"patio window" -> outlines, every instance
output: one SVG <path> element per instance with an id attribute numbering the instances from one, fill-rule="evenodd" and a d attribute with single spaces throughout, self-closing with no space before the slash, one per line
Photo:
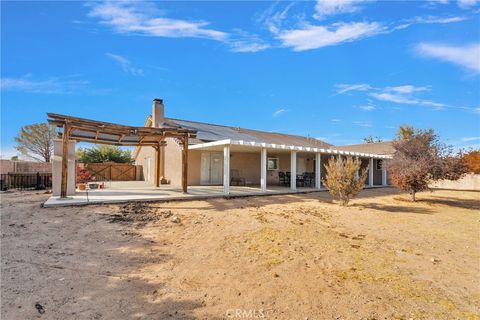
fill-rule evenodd
<path id="1" fill-rule="evenodd" d="M 267 163 L 267 169 L 270 170 L 278 170 L 279 167 L 278 162 L 278 158 L 268 158 Z"/>
<path id="2" fill-rule="evenodd" d="M 377 158 L 376 165 L 376 170 L 382 170 L 383 165 L 382 160 L 378 159 Z"/>

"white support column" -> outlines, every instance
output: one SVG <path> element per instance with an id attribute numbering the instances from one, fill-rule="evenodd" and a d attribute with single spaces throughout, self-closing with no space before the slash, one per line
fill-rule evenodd
<path id="1" fill-rule="evenodd" d="M 296 189 L 296 176 L 297 178 L 296 170 L 297 172 L 296 165 L 296 151 L 291 150 L 291 157 L 290 176 L 291 174 L 290 181 L 290 189 L 293 191 L 297 190 Z"/>
<path id="2" fill-rule="evenodd" d="M 315 188 L 317 189 L 321 189 L 321 153 L 316 153 L 315 156 Z"/>
<path id="3" fill-rule="evenodd" d="M 371 158 L 369 160 L 369 185 L 370 187 L 373 186 L 373 173 L 374 167 L 373 169 L 374 160 L 375 159 Z"/>
<path id="4" fill-rule="evenodd" d="M 261 151 L 261 191 L 264 192 L 267 190 L 267 150 L 266 148 L 262 148 Z"/>
<path id="5" fill-rule="evenodd" d="M 385 164 L 385 160 L 382 160 L 382 184 L 383 186 L 387 186 L 387 172 Z"/>
<path id="6" fill-rule="evenodd" d="M 226 145 L 225 147 L 224 145 L 224 152 L 223 171 L 224 171 L 223 176 L 223 181 L 224 193 L 225 195 L 229 195 L 230 191 L 230 145 Z"/>

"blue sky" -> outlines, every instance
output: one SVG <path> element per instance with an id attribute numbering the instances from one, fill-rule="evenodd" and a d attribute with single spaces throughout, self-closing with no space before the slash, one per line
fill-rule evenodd
<path id="1" fill-rule="evenodd" d="M 444 141 L 457 147 L 480 147 L 480 2 L 476 0 L 449 1 L 445 0 L 409 2 L 333 0 L 314 2 L 88 2 L 1 2 L 1 148 L 3 158 L 15 154 L 13 139 L 22 125 L 45 121 L 47 111 L 133 125 L 143 125 L 154 97 L 164 98 L 166 107 L 166 116 L 316 137 L 337 145 L 358 143 L 368 134 L 391 140 L 399 124 L 435 129 Z"/>

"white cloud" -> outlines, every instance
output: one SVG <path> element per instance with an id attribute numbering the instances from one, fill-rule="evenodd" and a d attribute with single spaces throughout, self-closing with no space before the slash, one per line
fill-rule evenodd
<path id="1" fill-rule="evenodd" d="M 478 137 L 463 137 L 460 139 L 463 143 L 464 142 L 479 141 L 480 139 L 480 137 L 476 136 Z"/>
<path id="2" fill-rule="evenodd" d="M 246 41 L 236 41 L 230 43 L 231 51 L 236 52 L 242 53 L 247 52 L 256 52 L 263 51 L 271 47 L 271 46 L 265 43 L 258 43 Z"/>
<path id="3" fill-rule="evenodd" d="M 476 107 L 478 108 L 474 108 L 473 111 L 475 113 L 479 113 L 480 115 L 480 107 Z"/>
<path id="4" fill-rule="evenodd" d="M 242 30 L 235 29 L 228 42 L 231 52 L 237 52 L 241 53 L 246 52 L 255 52 L 264 51 L 272 46 L 261 39 L 258 35 L 249 33 Z"/>
<path id="5" fill-rule="evenodd" d="M 142 69 L 133 67 L 130 61 L 124 57 L 119 55 L 110 53 L 106 53 L 106 56 L 118 63 L 124 72 L 127 73 L 137 76 L 143 76 L 144 73 Z"/>
<path id="6" fill-rule="evenodd" d="M 341 122 L 341 120 L 339 119 L 332 119 L 329 121 L 334 122 Z"/>
<path id="7" fill-rule="evenodd" d="M 456 2 L 459 7 L 463 9 L 468 9 L 473 6 L 474 6 L 479 3 L 480 3 L 480 0 L 458 0 L 452 2 Z M 445 5 L 450 3 L 452 1 L 446 0 L 429 0 L 428 3 L 428 4 L 432 6 L 441 5 Z"/>
<path id="8" fill-rule="evenodd" d="M 442 44 L 428 43 L 421 43 L 416 46 L 416 52 L 423 56 L 430 57 L 445 61 L 459 65 L 475 73 L 480 73 L 480 43 L 471 44 L 463 46 L 454 46 Z"/>
<path id="9" fill-rule="evenodd" d="M 353 125 L 354 124 L 361 127 L 371 127 L 373 126 L 369 123 L 364 121 L 353 121 Z"/>
<path id="10" fill-rule="evenodd" d="M 296 29 L 281 31 L 277 34 L 277 38 L 281 41 L 283 46 L 288 47 L 292 47 L 294 51 L 301 51 L 320 48 L 358 40 L 378 34 L 384 30 L 380 24 L 376 22 L 369 23 L 367 22 L 354 22 L 350 23 L 338 23 L 328 26 L 319 26 L 307 24 L 300 29 Z"/>
<path id="11" fill-rule="evenodd" d="M 346 93 L 350 91 L 367 91 L 372 89 L 372 87 L 368 84 L 363 83 L 359 84 L 350 84 L 352 85 L 346 84 L 338 84 L 334 86 L 337 88 L 337 93 L 340 94 Z"/>
<path id="12" fill-rule="evenodd" d="M 284 113 L 288 111 L 287 109 L 278 109 L 280 110 L 276 110 L 272 115 L 272 117 L 275 117 L 279 116 Z"/>
<path id="13" fill-rule="evenodd" d="M 460 8 L 465 9 L 467 9 L 471 7 L 476 5 L 476 4 L 480 3 L 480 0 L 458 0 L 458 4 Z"/>
<path id="14" fill-rule="evenodd" d="M 475 112 L 475 108 L 456 106 L 451 106 L 446 104 L 425 99 L 419 97 L 416 95 L 429 91 L 431 87 L 427 86 L 401 85 L 403 86 L 389 86 L 382 88 L 375 88 L 368 84 L 356 84 L 352 85 L 344 84 L 335 85 L 339 94 L 347 93 L 350 91 L 366 91 L 367 95 L 381 101 L 392 102 L 398 104 L 416 105 L 430 107 L 438 110 L 446 108 L 466 110 Z M 370 111 L 375 109 L 371 102 L 367 105 L 361 106 L 359 108 L 365 111 Z"/>
<path id="15" fill-rule="evenodd" d="M 427 87 L 419 87 L 411 85 L 403 85 L 405 86 L 401 86 L 387 87 L 384 89 L 387 91 L 391 91 L 396 93 L 405 94 L 410 94 L 416 92 L 428 91 L 430 89 Z"/>
<path id="16" fill-rule="evenodd" d="M 162 17 L 153 4 L 149 3 L 109 1 L 105 2 L 90 4 L 91 9 L 88 15 L 93 18 L 98 18 L 100 22 L 113 28 L 116 32 L 124 34 L 136 34 L 149 36 L 179 38 L 185 37 L 202 38 L 223 41 L 227 39 L 228 34 L 224 32 L 206 28 L 209 23 L 204 21 L 191 21 Z"/>
<path id="17" fill-rule="evenodd" d="M 31 75 L 27 75 L 19 78 L 0 78 L 0 86 L 1 90 L 10 91 L 18 91 L 42 94 L 69 94 L 81 91 L 89 84 L 88 81 L 80 80 L 75 80 L 76 75 L 64 77 L 52 77 L 40 80 L 32 79 Z"/>
<path id="18" fill-rule="evenodd" d="M 346 13 L 350 13 L 355 12 L 359 10 L 359 4 L 366 1 L 356 0 L 317 0 L 314 17 L 320 20 L 325 18 L 329 16 Z"/>
<path id="19" fill-rule="evenodd" d="M 370 105 L 365 105 L 359 106 L 360 109 L 364 111 L 371 111 L 376 109 L 374 105 L 372 105 L 368 104 Z"/>

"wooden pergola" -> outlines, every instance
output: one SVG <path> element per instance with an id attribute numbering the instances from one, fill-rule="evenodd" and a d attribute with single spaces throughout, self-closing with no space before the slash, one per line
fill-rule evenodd
<path id="1" fill-rule="evenodd" d="M 166 122 L 161 124 L 160 127 L 135 127 L 87 119 L 52 113 L 47 113 L 49 124 L 60 129 L 59 135 L 62 139 L 61 194 L 62 199 L 67 196 L 68 141 L 71 139 L 77 141 L 120 146 L 152 146 L 156 151 L 156 186 L 159 187 L 160 183 L 160 166 L 161 158 L 160 154 L 161 148 L 166 145 L 165 138 L 173 138 L 178 139 L 183 147 L 182 156 L 182 186 L 183 192 L 187 192 L 188 178 L 188 150 L 189 138 L 196 138 L 196 131 L 184 128 L 178 125 Z"/>

